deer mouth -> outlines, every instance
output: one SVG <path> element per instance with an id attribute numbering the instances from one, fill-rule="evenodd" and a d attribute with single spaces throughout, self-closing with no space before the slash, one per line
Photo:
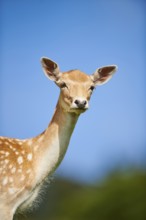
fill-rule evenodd
<path id="1" fill-rule="evenodd" d="M 79 114 L 84 113 L 87 109 L 88 111 L 88 107 L 84 107 L 80 106 L 82 107 L 74 107 L 70 108 L 70 112 L 75 112 L 73 113 Z"/>

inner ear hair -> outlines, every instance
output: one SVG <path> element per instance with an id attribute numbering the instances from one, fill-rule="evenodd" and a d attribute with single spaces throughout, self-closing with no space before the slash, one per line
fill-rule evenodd
<path id="1" fill-rule="evenodd" d="M 54 72 L 55 69 L 58 68 L 58 65 L 53 61 L 45 57 L 43 57 L 42 59 L 41 57 L 41 61 L 43 68 L 44 68 L 50 72 Z"/>
<path id="2" fill-rule="evenodd" d="M 98 69 L 97 68 L 97 72 L 102 76 L 105 77 L 105 76 L 110 75 L 114 72 L 115 72 L 117 67 L 115 66 L 104 66 L 106 67 L 102 67 Z"/>
<path id="3" fill-rule="evenodd" d="M 61 73 L 60 73 L 58 64 L 48 58 L 44 57 L 42 57 L 41 60 L 42 65 L 45 75 L 51 80 L 55 81 L 59 80 L 59 79 L 61 75 Z"/>

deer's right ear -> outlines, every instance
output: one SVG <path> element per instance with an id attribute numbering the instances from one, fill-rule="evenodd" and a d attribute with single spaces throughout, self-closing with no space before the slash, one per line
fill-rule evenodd
<path id="1" fill-rule="evenodd" d="M 61 75 L 61 72 L 60 72 L 58 64 L 51 60 L 45 57 L 42 57 L 41 59 L 41 63 L 45 74 L 49 79 L 55 81 L 55 82 L 58 81 Z"/>

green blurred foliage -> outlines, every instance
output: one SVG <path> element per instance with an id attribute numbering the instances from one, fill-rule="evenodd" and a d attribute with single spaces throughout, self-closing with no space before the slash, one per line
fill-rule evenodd
<path id="1" fill-rule="evenodd" d="M 43 200 L 39 208 L 31 213 L 27 213 L 26 215 L 18 215 L 16 219 L 19 220 L 146 220 L 146 172 L 142 171 L 134 171 L 132 172 L 117 172 L 113 173 L 103 181 L 99 183 L 99 182 L 93 185 L 81 185 L 77 183 L 67 180 L 58 178 L 53 181 L 48 189 L 42 197 Z"/>

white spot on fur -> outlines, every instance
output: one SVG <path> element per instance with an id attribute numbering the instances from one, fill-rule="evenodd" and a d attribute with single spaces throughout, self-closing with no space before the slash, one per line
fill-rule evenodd
<path id="1" fill-rule="evenodd" d="M 1 150 L 0 152 L 1 154 L 5 154 L 5 151 Z"/>
<path id="2" fill-rule="evenodd" d="M 17 155 L 20 153 L 17 151 L 14 153 Z"/>
<path id="3" fill-rule="evenodd" d="M 9 166 L 9 168 L 10 170 L 13 166 L 11 163 Z"/>
<path id="4" fill-rule="evenodd" d="M 6 158 L 4 162 L 6 163 L 4 164 L 6 164 L 10 163 L 9 162 L 8 158 L 7 160 Z"/>
<path id="5" fill-rule="evenodd" d="M 11 173 L 15 173 L 16 171 L 16 167 L 14 167 L 11 169 Z"/>
<path id="6" fill-rule="evenodd" d="M 9 156 L 10 153 L 9 152 L 5 152 L 5 155 L 6 157 Z"/>
<path id="7" fill-rule="evenodd" d="M 27 155 L 27 158 L 30 162 L 32 159 L 32 153 L 30 153 Z"/>
<path id="8" fill-rule="evenodd" d="M 14 151 L 16 151 L 16 150 L 12 145 L 8 145 L 10 146 L 8 147 Z"/>
<path id="9" fill-rule="evenodd" d="M 12 183 L 13 182 L 13 178 L 11 177 L 9 177 L 9 182 Z"/>
<path id="10" fill-rule="evenodd" d="M 8 188 L 9 195 L 10 194 L 14 194 L 15 193 L 15 189 L 13 188 Z"/>
<path id="11" fill-rule="evenodd" d="M 27 174 L 31 172 L 30 168 L 29 170 L 26 171 Z"/>
<path id="12" fill-rule="evenodd" d="M 31 140 L 29 140 L 27 144 L 29 145 L 27 146 L 31 146 L 33 142 L 32 138 Z"/>
<path id="13" fill-rule="evenodd" d="M 24 163 L 23 162 L 23 158 L 24 157 L 20 156 L 17 158 L 17 162 L 20 164 Z"/>
<path id="14" fill-rule="evenodd" d="M 2 182 L 2 185 L 6 185 L 8 182 L 8 177 L 5 177 Z"/>
<path id="15" fill-rule="evenodd" d="M 22 169 L 18 169 L 18 173 L 21 173 L 22 171 Z"/>

